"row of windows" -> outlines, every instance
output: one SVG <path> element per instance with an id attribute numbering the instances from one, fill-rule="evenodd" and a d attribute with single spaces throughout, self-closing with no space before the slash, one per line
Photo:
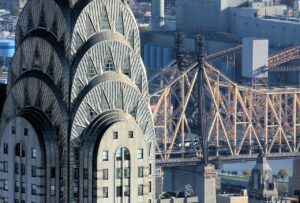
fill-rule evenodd
<path id="1" fill-rule="evenodd" d="M 25 164 L 23 164 L 15 163 L 15 174 L 18 175 L 26 175 L 26 168 Z M 8 162 L 6 161 L 2 161 L 4 162 L 0 162 L 0 171 L 8 173 Z M 33 177 L 37 177 L 37 173 L 38 167 L 36 166 L 31 166 L 31 176 Z M 51 167 L 50 170 L 50 176 L 51 178 L 55 178 L 56 176 L 56 169 L 55 167 Z"/>
<path id="2" fill-rule="evenodd" d="M 118 197 L 122 197 L 124 195 L 125 197 L 129 197 L 130 195 L 130 187 L 129 185 L 126 185 L 122 186 L 117 186 L 116 189 L 116 196 Z M 109 197 L 108 192 L 108 187 L 102 187 L 101 190 L 101 197 L 103 198 L 107 198 Z M 137 193 L 139 197 L 144 195 L 144 185 L 138 185 Z M 78 186 L 75 186 L 73 189 L 73 196 L 75 197 L 79 197 L 79 190 Z M 83 196 L 86 197 L 88 196 L 88 189 L 89 188 L 85 187 L 83 189 Z M 151 185 L 151 182 L 148 183 Z"/>
<path id="3" fill-rule="evenodd" d="M 17 127 L 13 126 L 11 128 L 11 134 L 15 135 L 16 133 L 16 128 Z M 23 134 L 24 136 L 28 136 L 28 128 L 24 128 L 23 130 Z"/>
<path id="4" fill-rule="evenodd" d="M 24 182 L 15 181 L 15 192 L 20 193 L 18 192 L 22 193 L 25 193 L 26 191 L 26 183 Z M 8 180 L 1 180 L 0 183 L 0 189 L 5 190 L 3 191 L 8 191 Z M 31 194 L 33 195 L 37 195 L 37 187 L 39 187 L 35 184 L 32 184 L 31 187 Z M 51 186 L 50 189 L 50 195 L 55 195 L 55 186 Z"/>
<path id="5" fill-rule="evenodd" d="M 129 185 L 126 185 L 122 186 L 116 186 L 116 196 L 118 197 L 122 197 L 123 195 L 129 197 L 130 195 L 130 187 Z M 101 197 L 103 198 L 107 198 L 109 197 L 108 192 L 109 188 L 107 187 L 102 187 L 101 190 Z M 139 196 L 143 196 L 145 193 L 144 189 L 144 185 L 140 184 L 137 188 L 137 195 Z M 148 185 L 149 191 L 150 193 L 151 191 L 152 184 L 150 180 Z"/>
<path id="6" fill-rule="evenodd" d="M 15 148 L 15 156 L 20 157 L 25 157 L 26 155 L 23 145 L 19 144 L 17 144 Z M 8 154 L 9 152 L 9 147 L 7 143 L 3 143 L 3 154 Z M 33 148 L 31 150 L 31 157 L 33 158 L 37 158 L 37 149 Z"/>
<path id="7" fill-rule="evenodd" d="M 128 138 L 132 139 L 134 136 L 133 135 L 133 131 L 128 131 Z M 114 131 L 116 132 L 113 132 L 113 139 L 118 139 L 118 132 Z"/>
<path id="8" fill-rule="evenodd" d="M 116 160 L 120 161 L 121 160 L 130 160 L 130 158 L 129 151 L 127 150 L 124 151 L 124 154 L 121 150 L 123 149 L 121 147 L 116 153 Z M 108 161 L 109 159 L 109 154 L 108 150 L 104 150 L 102 154 L 102 160 L 104 161 Z M 142 159 L 144 158 L 144 154 L 143 149 L 138 149 L 137 152 L 137 159 Z"/>
<path id="9" fill-rule="evenodd" d="M 124 175 L 125 180 L 130 178 L 130 169 L 131 168 L 127 167 L 125 168 L 123 173 L 122 168 L 117 168 L 116 171 L 116 178 L 118 179 L 122 179 Z M 109 174 L 109 170 L 107 169 L 102 169 L 102 180 L 108 180 Z M 144 176 L 144 168 L 143 166 L 139 166 L 138 169 L 138 178 L 143 178 Z M 80 169 L 76 168 L 74 170 L 74 179 L 79 179 L 79 170 Z M 88 179 L 88 170 L 89 169 L 85 168 L 83 170 L 83 177 L 84 179 Z"/>

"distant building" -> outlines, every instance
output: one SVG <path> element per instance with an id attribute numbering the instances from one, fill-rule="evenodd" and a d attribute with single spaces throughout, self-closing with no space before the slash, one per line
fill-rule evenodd
<path id="1" fill-rule="evenodd" d="M 249 189 L 248 187 L 249 195 L 249 203 L 290 203 L 291 201 L 290 199 L 282 198 L 278 195 L 278 193 L 275 180 L 273 176 L 272 170 L 265 155 L 261 153 L 258 158 L 256 162 L 256 164 L 251 173 L 251 176 L 249 182 Z"/>
<path id="2" fill-rule="evenodd" d="M 0 9 L 3 9 L 12 10 L 16 8 L 23 8 L 25 5 L 27 1 L 28 0 L 0 0 Z"/>
<path id="3" fill-rule="evenodd" d="M 228 33 L 238 39 L 246 37 L 256 37 L 269 39 L 270 44 L 278 46 L 286 46 L 300 43 L 300 38 L 294 37 L 300 35 L 300 21 L 296 18 L 286 18 L 285 14 L 288 6 L 282 5 L 273 5 L 272 1 L 254 1 L 250 3 L 246 0 L 214 0 L 216 1 L 203 0 L 193 1 L 187 0 L 176 1 L 176 29 L 184 32 L 188 34 L 201 34 L 213 35 L 217 33 Z"/>

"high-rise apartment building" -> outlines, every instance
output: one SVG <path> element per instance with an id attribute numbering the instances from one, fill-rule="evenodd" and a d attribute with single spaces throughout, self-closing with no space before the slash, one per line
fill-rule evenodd
<path id="1" fill-rule="evenodd" d="M 12 60 L 8 81 L 7 94 L 1 117 L 0 134 L 0 202 L 72 202 L 81 202 L 139 203 L 154 202 L 154 128 L 149 103 L 148 86 L 146 72 L 140 56 L 140 42 L 139 31 L 133 15 L 126 1 L 120 0 L 29 0 L 19 18 L 16 34 L 16 52 Z"/>

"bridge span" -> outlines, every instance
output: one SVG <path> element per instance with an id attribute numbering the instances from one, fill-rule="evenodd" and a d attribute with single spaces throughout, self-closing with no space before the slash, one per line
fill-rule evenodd
<path id="1" fill-rule="evenodd" d="M 203 57 L 203 65 L 194 62 L 184 70 L 178 68 L 176 60 L 172 61 L 169 65 L 150 79 L 151 85 L 151 101 L 156 132 L 157 164 L 162 165 L 200 162 L 203 157 L 203 148 L 201 144 L 205 138 L 208 158 L 211 162 L 219 159 L 223 162 L 255 159 L 259 153 L 263 152 L 271 159 L 282 159 L 299 157 L 300 139 L 300 88 L 271 88 L 245 86 L 237 84 L 229 79 L 213 66 L 208 63 L 205 59 L 213 60 L 213 56 Z M 203 77 L 202 84 L 205 90 L 205 112 L 207 127 L 207 131 L 204 138 L 197 132 L 198 98 L 197 94 L 198 72 L 203 69 Z M 278 53 L 270 57 L 271 64 L 270 69 L 276 67 L 274 63 L 281 64 L 289 58 L 295 58 L 300 48 L 297 46 L 283 51 L 287 54 Z M 222 57 L 224 53 L 232 53 L 229 51 L 220 52 L 216 57 Z M 239 46 L 231 49 L 235 51 L 241 50 Z M 283 55 L 285 59 L 280 60 Z"/>

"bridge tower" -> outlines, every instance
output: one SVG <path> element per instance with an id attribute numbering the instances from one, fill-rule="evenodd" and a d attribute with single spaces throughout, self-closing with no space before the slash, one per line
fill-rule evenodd
<path id="1" fill-rule="evenodd" d="M 207 135 L 206 116 L 205 85 L 203 67 L 204 55 L 204 38 L 201 36 L 196 36 L 196 51 L 199 69 L 198 72 L 198 134 L 200 138 L 200 141 L 202 149 L 203 157 L 202 162 L 199 166 L 200 176 L 200 181 L 198 190 L 199 202 L 202 203 L 216 203 L 216 176 L 215 169 L 214 165 L 210 165 L 208 162 L 208 148 Z"/>

